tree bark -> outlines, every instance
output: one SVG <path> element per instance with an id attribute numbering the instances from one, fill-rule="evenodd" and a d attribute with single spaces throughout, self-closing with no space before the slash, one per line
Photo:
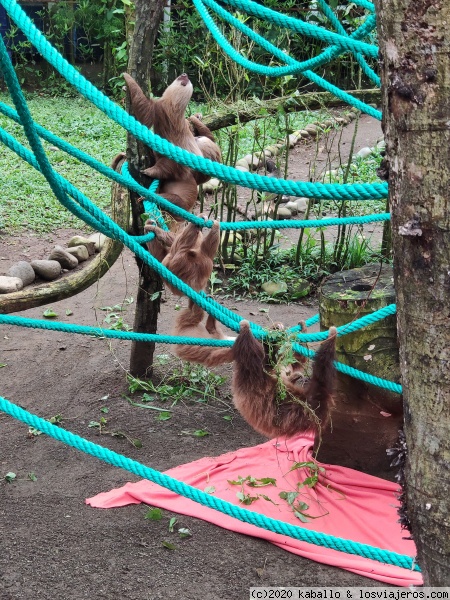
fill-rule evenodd
<path id="1" fill-rule="evenodd" d="M 450 252 L 450 4 L 447 0 L 377 0 L 378 34 L 380 45 L 383 108 L 393 240 L 395 282 L 398 308 L 398 326 L 402 380 L 404 392 L 404 421 L 408 452 L 406 475 L 407 504 L 425 585 L 447 587 L 450 583 Z"/>
<path id="2" fill-rule="evenodd" d="M 223 109 L 220 109 L 211 114 L 204 116 L 203 121 L 212 132 L 238 123 L 242 123 L 276 114 L 281 108 L 287 113 L 333 107 L 346 106 L 343 102 L 332 94 L 327 92 L 311 92 L 294 96 L 290 96 L 257 102 L 253 101 L 247 101 L 229 106 Z M 362 90 L 352 90 L 348 92 L 354 97 L 367 103 L 378 103 L 380 100 L 380 91 L 377 89 L 364 89 Z"/>
<path id="3" fill-rule="evenodd" d="M 129 50 L 128 72 L 138 83 L 145 93 L 149 92 L 150 75 L 152 66 L 152 53 L 159 25 L 162 18 L 165 0 L 136 0 L 135 4 L 134 15 L 128 14 L 127 37 L 132 40 Z M 162 279 L 145 264 L 140 259 L 136 258 L 139 271 L 139 284 L 136 301 L 136 310 L 134 324 L 134 331 L 145 333 L 156 333 L 162 286 Z M 141 174 L 141 170 L 151 165 L 151 159 L 148 149 L 128 133 L 127 140 L 127 155 L 130 173 L 141 185 L 148 186 L 149 180 Z M 140 342 L 133 342 L 131 347 L 130 364 L 130 371 L 133 376 L 140 377 L 151 377 L 155 344 Z M 130 196 L 132 216 L 132 235 L 143 235 L 143 222 L 141 216 L 143 208 L 136 193 L 130 191 Z M 130 27 L 134 16 L 134 28 Z M 128 96 L 127 101 L 127 107 L 130 111 Z"/>

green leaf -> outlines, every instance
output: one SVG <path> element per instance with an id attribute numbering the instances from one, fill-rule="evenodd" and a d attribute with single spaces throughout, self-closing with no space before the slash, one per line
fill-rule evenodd
<path id="1" fill-rule="evenodd" d="M 109 408 L 105 406 L 103 407 L 101 407 L 100 411 L 103 413 L 107 414 L 108 412 L 109 414 Z"/>
<path id="2" fill-rule="evenodd" d="M 174 527 L 177 522 L 177 518 L 176 517 L 172 517 L 169 522 L 169 532 L 173 532 L 174 531 Z"/>
<path id="3" fill-rule="evenodd" d="M 43 317 L 48 318 L 54 318 L 58 316 L 58 314 L 52 309 L 46 309 L 43 314 Z"/>
<path id="4" fill-rule="evenodd" d="M 28 475 L 28 479 L 29 479 L 34 482 L 37 481 L 37 478 L 35 474 L 33 473 L 35 472 L 30 472 Z"/>
<path id="5" fill-rule="evenodd" d="M 8 483 L 10 483 L 16 479 L 16 473 L 12 472 L 9 472 L 5 475 L 4 480 Z"/>
<path id="6" fill-rule="evenodd" d="M 232 421 L 233 417 L 229 415 L 225 415 L 224 417 L 223 415 L 223 419 L 227 421 Z"/>
<path id="7" fill-rule="evenodd" d="M 252 478 L 248 483 L 249 486 L 254 487 L 262 487 L 270 485 L 275 485 L 276 487 L 276 479 L 272 478 L 266 478 L 254 479 Z"/>
<path id="8" fill-rule="evenodd" d="M 242 504 L 246 505 L 250 505 L 259 498 L 257 497 L 259 496 L 253 497 L 251 497 L 250 494 L 246 494 L 242 492 L 237 492 L 236 496 Z"/>
<path id="9" fill-rule="evenodd" d="M 133 439 L 130 439 L 131 442 L 134 447 L 140 449 L 143 447 L 143 444 L 141 440 L 137 438 Z"/>
<path id="10" fill-rule="evenodd" d="M 99 428 L 100 426 L 100 422 L 96 421 L 90 421 L 88 425 L 89 428 Z"/>
<path id="11" fill-rule="evenodd" d="M 211 434 L 207 431 L 202 429 L 200 429 L 193 432 L 192 435 L 196 437 L 204 437 L 209 435 Z"/>
<path id="12" fill-rule="evenodd" d="M 267 495 L 261 494 L 260 497 L 261 497 L 265 500 L 272 503 L 277 506 L 278 506 L 278 503 L 276 503 L 269 497 Z"/>
<path id="13" fill-rule="evenodd" d="M 66 316 L 70 316 L 73 315 L 73 311 L 69 309 L 65 309 L 67 310 L 65 312 Z"/>
<path id="14" fill-rule="evenodd" d="M 160 411 L 160 412 L 165 414 L 169 414 L 172 412 L 168 410 L 169 409 L 154 406 L 150 406 L 146 404 L 143 404 L 132 401 L 129 397 L 125 397 L 129 403 L 133 406 L 141 408 L 148 409 L 156 411 Z M 167 420 L 167 418 L 162 418 L 161 420 Z M 171 414 L 170 416 L 168 418 L 170 418 Z"/>
<path id="15" fill-rule="evenodd" d="M 161 412 L 157 415 L 154 417 L 158 420 L 162 421 L 166 421 L 172 418 L 172 414 L 168 411 L 165 411 Z M 150 408 L 155 408 L 153 407 L 147 407 Z"/>
<path id="16" fill-rule="evenodd" d="M 163 516 L 163 511 L 159 508 L 150 508 L 144 516 L 145 519 L 157 521 L 161 520 Z"/>
<path id="17" fill-rule="evenodd" d="M 152 301 L 154 301 L 162 294 L 160 293 L 162 292 L 158 291 L 154 293 L 150 296 L 150 300 Z"/>
<path id="18" fill-rule="evenodd" d="M 211 494 L 215 493 L 216 489 L 215 486 L 208 486 L 204 488 L 204 492 L 210 494 Z"/>
<path id="19" fill-rule="evenodd" d="M 301 513 L 297 511 L 294 511 L 294 516 L 298 518 L 301 522 L 306 523 L 308 523 L 309 522 L 307 517 Z"/>
<path id="20" fill-rule="evenodd" d="M 173 551 L 177 549 L 175 545 L 171 543 L 164 540 L 161 543 L 165 548 Z"/>
<path id="21" fill-rule="evenodd" d="M 182 538 L 191 537 L 192 535 L 191 531 L 187 528 L 179 528 L 178 531 L 179 536 Z"/>
<path id="22" fill-rule="evenodd" d="M 8 365 L 5 363 L 0 363 L 0 368 L 5 367 Z"/>
<path id="23" fill-rule="evenodd" d="M 298 495 L 298 492 L 294 492 L 290 491 L 291 492 L 284 492 L 284 491 L 279 493 L 279 497 L 282 499 L 286 500 L 291 506 L 296 499 Z"/>

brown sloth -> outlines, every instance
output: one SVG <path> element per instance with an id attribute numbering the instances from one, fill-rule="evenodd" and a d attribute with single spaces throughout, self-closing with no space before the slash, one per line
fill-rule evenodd
<path id="1" fill-rule="evenodd" d="M 277 377 L 274 366 L 277 347 L 262 343 L 253 336 L 248 321 L 243 320 L 240 324 L 240 332 L 232 348 L 234 364 L 232 388 L 234 404 L 242 416 L 256 431 L 270 438 L 280 436 L 292 436 L 298 433 L 309 430 L 320 431 L 329 419 L 329 410 L 333 400 L 335 380 L 335 369 L 333 365 L 335 350 L 336 328 L 330 327 L 328 339 L 322 343 L 315 356 L 310 381 L 303 382 L 303 370 L 301 366 L 306 360 L 299 355 L 293 354 L 297 362 L 289 369 L 281 369 Z"/>
<path id="2" fill-rule="evenodd" d="M 182 336 L 187 336 L 196 338 L 235 339 L 234 337 L 227 337 L 222 330 L 213 316 L 207 315 L 206 322 L 203 322 L 205 313 L 202 308 L 192 303 L 191 306 L 180 312 L 176 320 L 173 330 L 173 335 Z M 183 360 L 202 364 L 208 367 L 217 366 L 223 364 L 233 362 L 233 347 L 216 347 L 180 344 L 174 347 L 174 353 Z"/>
<path id="3" fill-rule="evenodd" d="M 204 237 L 200 227 L 190 222 L 175 233 L 163 230 L 156 226 L 154 221 L 148 220 L 143 228 L 146 233 L 153 232 L 156 238 L 148 243 L 149 250 L 153 253 L 155 246 L 155 240 L 161 247 L 161 253 L 165 255 L 161 263 L 168 269 L 197 292 L 204 290 L 211 274 L 213 267 L 213 260 L 218 248 L 220 240 L 220 224 L 215 220 L 212 227 Z M 166 281 L 167 287 L 177 296 L 183 295 L 179 290 Z M 188 306 L 192 307 L 193 303 L 190 299 Z M 206 221 L 206 215 L 199 216 Z"/>
<path id="4" fill-rule="evenodd" d="M 153 127 L 154 132 L 177 146 L 197 155 L 219 162 L 221 158 L 221 153 L 210 130 L 205 126 L 197 116 L 190 117 L 189 122 L 185 117 L 185 112 L 193 91 L 193 86 L 186 74 L 180 75 L 164 92 L 161 98 L 157 99 L 147 98 L 140 87 L 130 75 L 124 72 L 123 76 L 130 94 L 131 109 L 136 119 L 149 128 Z M 193 208 L 196 201 L 198 192 L 197 185 L 209 180 L 210 176 L 197 172 L 166 157 L 155 152 L 155 164 L 151 167 L 146 169 L 142 172 L 151 178 L 161 180 L 159 194 L 177 206 L 189 211 Z M 192 134 L 191 125 L 197 135 Z M 176 221 L 182 220 L 175 216 Z"/>

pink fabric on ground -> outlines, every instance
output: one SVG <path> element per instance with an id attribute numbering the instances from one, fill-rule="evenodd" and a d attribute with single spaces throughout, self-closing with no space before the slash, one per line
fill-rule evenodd
<path id="1" fill-rule="evenodd" d="M 310 461 L 313 437 L 303 434 L 293 438 L 272 440 L 252 448 L 244 448 L 214 458 L 208 457 L 168 470 L 166 474 L 202 490 L 213 487 L 216 496 L 235 504 L 240 504 L 236 494 L 242 486 L 230 484 L 229 480 L 248 477 L 276 479 L 276 484 L 258 488 L 244 485 L 243 492 L 259 499 L 244 508 L 295 525 L 414 557 L 416 552 L 414 542 L 403 538 L 407 535 L 400 527 L 396 510 L 398 504 L 395 495 L 399 488 L 396 484 L 351 469 L 318 463 L 326 469 L 324 475 L 312 489 L 301 488 L 298 500 L 305 502 L 310 507 L 304 512 L 317 517 L 304 524 L 293 514 L 293 510 L 286 500 L 280 499 L 279 493 L 297 491 L 297 484 L 304 481 L 311 473 L 304 467 L 290 471 L 294 463 Z M 358 574 L 397 586 L 421 585 L 423 576 L 418 572 L 380 563 L 376 561 L 311 544 L 265 530 L 201 505 L 144 479 L 95 496 L 85 501 L 93 507 L 106 508 L 143 503 L 205 520 L 227 529 L 265 539 L 288 551 L 322 563 L 343 568 Z M 263 499 L 262 494 L 270 498 L 273 502 Z"/>

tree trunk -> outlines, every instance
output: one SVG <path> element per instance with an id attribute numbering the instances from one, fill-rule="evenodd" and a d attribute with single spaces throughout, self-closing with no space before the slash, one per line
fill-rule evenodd
<path id="1" fill-rule="evenodd" d="M 400 345 L 400 358 L 404 395 L 405 431 L 408 449 L 406 476 L 408 509 L 418 553 L 418 561 L 424 574 L 425 586 L 448 586 L 450 582 L 450 261 L 450 2 L 442 0 L 377 0 L 378 29 L 382 76 L 382 92 L 393 241 L 395 282 L 398 308 L 398 329 Z"/>
<path id="2" fill-rule="evenodd" d="M 127 37 L 132 39 L 129 50 L 128 71 L 147 94 L 149 90 L 150 75 L 152 64 L 152 54 L 158 28 L 162 17 L 165 0 L 136 0 L 135 4 L 134 15 L 127 14 Z M 139 259 L 136 259 L 140 275 L 136 303 L 136 310 L 134 324 L 134 331 L 145 333 L 156 333 L 162 286 L 162 279 Z M 137 141 L 132 135 L 128 134 L 127 139 L 127 155 L 130 173 L 141 185 L 148 186 L 148 179 L 139 172 L 151 165 L 149 151 L 142 143 Z M 154 351 L 155 344 L 140 342 L 132 342 L 130 361 L 130 373 L 137 377 L 151 377 Z M 130 191 L 130 196 L 132 215 L 132 235 L 143 235 L 143 223 L 141 216 L 143 209 L 136 193 Z M 134 29 L 130 28 L 134 16 Z M 127 103 L 129 111 L 129 97 Z"/>

